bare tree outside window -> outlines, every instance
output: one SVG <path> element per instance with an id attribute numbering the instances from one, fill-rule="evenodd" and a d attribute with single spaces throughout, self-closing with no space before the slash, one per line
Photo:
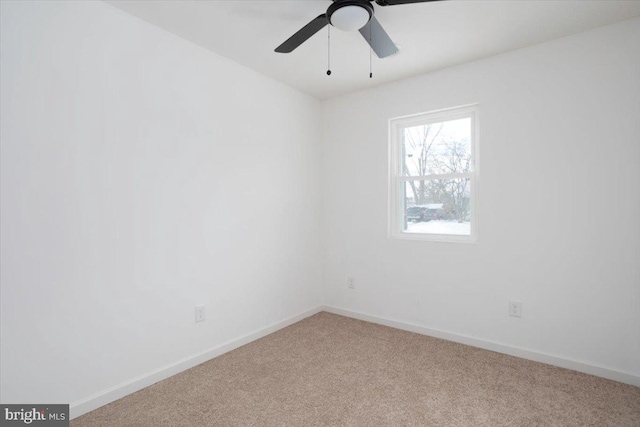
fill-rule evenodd
<path id="1" fill-rule="evenodd" d="M 406 128 L 404 131 L 404 150 L 406 154 L 403 164 L 405 175 L 414 175 L 423 176 L 430 173 L 429 166 L 429 162 L 433 156 L 432 152 L 436 141 L 444 125 L 441 123 L 436 125 L 429 125 Z M 424 181 L 419 181 L 417 186 L 415 181 L 410 181 L 414 202 L 418 205 L 426 203 L 428 189 Z"/>

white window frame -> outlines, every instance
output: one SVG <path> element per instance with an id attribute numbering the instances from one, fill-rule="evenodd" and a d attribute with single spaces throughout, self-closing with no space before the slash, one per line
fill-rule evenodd
<path id="1" fill-rule="evenodd" d="M 478 215 L 477 208 L 478 204 L 479 148 L 479 135 L 478 104 L 472 104 L 463 106 L 389 119 L 389 237 L 395 239 L 473 243 L 478 241 Z M 471 186 L 470 217 L 470 235 L 411 233 L 404 231 L 404 214 L 405 210 L 404 183 L 408 181 L 439 179 L 450 179 L 453 178 L 469 178 Z M 454 120 L 464 118 L 471 118 L 471 139 L 472 171 L 468 173 L 442 174 L 435 174 L 419 176 L 404 176 L 402 165 L 402 132 L 404 128 Z"/>

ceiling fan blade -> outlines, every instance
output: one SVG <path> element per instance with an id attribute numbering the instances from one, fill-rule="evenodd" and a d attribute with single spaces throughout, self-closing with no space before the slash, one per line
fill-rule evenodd
<path id="1" fill-rule="evenodd" d="M 359 31 L 379 58 L 384 58 L 392 55 L 398 52 L 398 48 L 391 39 L 376 18 L 372 17 L 369 22 L 363 27 Z"/>
<path id="2" fill-rule="evenodd" d="M 329 24 L 326 14 L 321 14 L 301 29 L 279 46 L 275 50 L 275 52 L 282 53 L 290 53 L 308 39 L 324 27 Z"/>
<path id="3" fill-rule="evenodd" d="M 388 6 L 413 3 L 429 2 L 436 1 L 441 1 L 439 0 L 375 0 L 376 4 L 380 6 Z"/>

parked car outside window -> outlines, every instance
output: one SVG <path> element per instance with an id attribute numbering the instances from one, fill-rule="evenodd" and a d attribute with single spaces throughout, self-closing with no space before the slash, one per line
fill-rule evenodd
<path id="1" fill-rule="evenodd" d="M 424 220 L 424 216 L 423 215 L 426 210 L 427 210 L 426 207 L 416 206 L 411 207 L 407 208 L 406 217 L 407 221 L 414 222 L 420 222 Z"/>

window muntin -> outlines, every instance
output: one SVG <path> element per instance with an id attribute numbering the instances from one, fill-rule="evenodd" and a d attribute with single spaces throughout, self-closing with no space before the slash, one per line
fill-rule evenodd
<path id="1" fill-rule="evenodd" d="M 475 209 L 477 202 L 477 105 L 457 108 L 390 120 L 391 175 L 390 180 L 390 237 L 430 240 L 461 241 L 475 241 L 477 237 L 477 221 Z"/>

